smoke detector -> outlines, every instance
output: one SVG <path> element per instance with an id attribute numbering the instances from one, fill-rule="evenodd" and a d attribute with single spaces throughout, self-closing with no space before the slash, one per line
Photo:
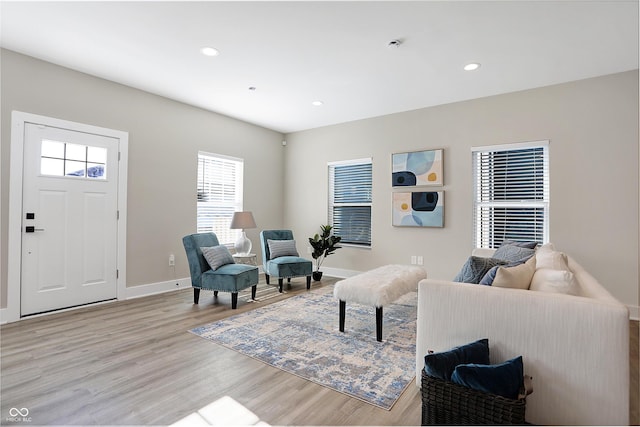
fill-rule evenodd
<path id="1" fill-rule="evenodd" d="M 387 47 L 391 48 L 395 48 L 399 47 L 402 43 L 402 41 L 398 39 L 394 39 L 390 41 L 389 41 L 387 45 Z"/>

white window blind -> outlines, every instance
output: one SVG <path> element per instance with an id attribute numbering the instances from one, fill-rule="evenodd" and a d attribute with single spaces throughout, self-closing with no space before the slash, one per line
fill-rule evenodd
<path id="1" fill-rule="evenodd" d="M 548 241 L 549 189 L 548 141 L 473 148 L 474 204 L 474 224 L 475 246 L 479 248 L 497 248 L 504 240 L 521 241 L 536 241 L 544 244 Z"/>
<path id="2" fill-rule="evenodd" d="M 197 232 L 214 232 L 218 238 L 220 244 L 227 245 L 232 245 L 239 237 L 241 230 L 233 230 L 229 229 L 234 211 L 242 211 L 243 177 L 243 160 L 219 155 L 200 152 L 198 156 L 197 197 Z"/>
<path id="3" fill-rule="evenodd" d="M 341 243 L 369 247 L 371 246 L 371 217 L 372 195 L 372 162 L 370 158 L 349 161 L 329 163 L 329 222 L 333 227 L 334 235 L 342 237 Z"/>

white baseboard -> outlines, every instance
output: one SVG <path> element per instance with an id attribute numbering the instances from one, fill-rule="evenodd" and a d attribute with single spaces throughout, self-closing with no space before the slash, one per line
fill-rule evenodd
<path id="1" fill-rule="evenodd" d="M 6 318 L 7 313 L 7 309 L 5 308 L 0 308 L 0 325 L 8 322 Z"/>
<path id="2" fill-rule="evenodd" d="M 137 286 L 127 287 L 126 290 L 125 300 L 137 298 L 183 289 L 191 287 L 191 282 L 189 277 L 185 278 Z"/>
<path id="3" fill-rule="evenodd" d="M 338 278 L 346 278 L 354 276 L 361 273 L 361 271 L 359 271 L 344 269 L 325 267 L 323 269 L 322 267 L 323 274 L 327 274 L 325 275 Z"/>

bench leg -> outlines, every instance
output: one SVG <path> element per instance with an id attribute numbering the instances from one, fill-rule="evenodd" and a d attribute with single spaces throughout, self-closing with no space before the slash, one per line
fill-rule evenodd
<path id="1" fill-rule="evenodd" d="M 383 307 L 376 307 L 376 338 L 378 342 L 382 342 L 382 335 L 383 311 Z"/>
<path id="2" fill-rule="evenodd" d="M 339 328 L 340 332 L 344 332 L 345 317 L 346 305 L 346 301 L 340 300 L 339 303 Z"/>

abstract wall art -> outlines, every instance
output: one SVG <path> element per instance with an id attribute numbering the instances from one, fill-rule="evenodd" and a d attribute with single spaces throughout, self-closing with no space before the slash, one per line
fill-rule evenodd
<path id="1" fill-rule="evenodd" d="M 392 187 L 413 186 L 439 186 L 443 185 L 443 149 L 437 149 L 431 150 L 401 153 L 392 154 Z"/>
<path id="2" fill-rule="evenodd" d="M 444 191 L 439 191 L 435 192 L 396 192 L 392 193 L 393 199 L 392 225 L 400 227 L 444 227 Z"/>

